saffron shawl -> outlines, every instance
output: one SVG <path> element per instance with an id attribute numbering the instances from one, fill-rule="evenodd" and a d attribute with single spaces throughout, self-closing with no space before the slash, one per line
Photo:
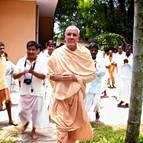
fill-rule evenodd
<path id="1" fill-rule="evenodd" d="M 94 61 L 93 61 L 89 50 L 85 47 L 79 44 L 78 43 L 77 49 L 74 51 L 69 50 L 66 46 L 66 45 L 63 46 L 58 49 L 55 50 L 49 58 L 48 63 L 48 67 L 49 75 L 56 74 L 61 74 L 65 72 L 73 73 L 77 78 L 78 80 L 78 82 L 65 81 L 61 81 L 55 82 L 56 81 L 51 81 L 51 84 L 53 88 L 53 96 L 57 99 L 62 100 L 70 97 L 77 93 L 80 90 L 82 90 L 85 96 L 85 87 L 86 83 L 90 81 L 95 78 L 95 68 Z"/>

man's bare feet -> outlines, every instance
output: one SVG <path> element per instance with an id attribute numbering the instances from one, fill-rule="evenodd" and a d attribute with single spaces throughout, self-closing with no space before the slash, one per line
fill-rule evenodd
<path id="1" fill-rule="evenodd" d="M 99 121 L 100 115 L 98 114 L 100 113 L 96 111 L 96 121 Z"/>
<path id="2" fill-rule="evenodd" d="M 102 92 L 101 99 L 103 98 L 107 98 L 108 97 L 106 91 L 106 90 Z"/>
<path id="3" fill-rule="evenodd" d="M 9 125 L 17 126 L 18 124 L 13 121 L 9 121 Z"/>
<path id="4" fill-rule="evenodd" d="M 36 133 L 32 133 L 31 136 L 33 140 L 37 140 L 38 138 L 38 134 Z"/>
<path id="5" fill-rule="evenodd" d="M 0 106 L 0 111 L 5 111 L 7 109 L 2 106 L 1 108 Z"/>
<path id="6" fill-rule="evenodd" d="M 38 138 L 38 134 L 36 132 L 36 128 L 33 127 L 31 134 L 32 139 L 35 140 Z"/>

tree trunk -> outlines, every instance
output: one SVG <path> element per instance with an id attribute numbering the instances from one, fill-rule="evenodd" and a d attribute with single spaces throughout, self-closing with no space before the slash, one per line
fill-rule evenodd
<path id="1" fill-rule="evenodd" d="M 134 0 L 134 6 L 135 10 L 134 19 L 134 34 L 133 38 L 134 44 L 133 42 L 134 52 L 134 58 L 133 67 L 132 84 L 131 95 L 128 122 L 127 128 L 126 135 L 125 143 L 137 143 L 138 141 L 140 127 L 142 108 L 143 89 L 143 0 Z"/>

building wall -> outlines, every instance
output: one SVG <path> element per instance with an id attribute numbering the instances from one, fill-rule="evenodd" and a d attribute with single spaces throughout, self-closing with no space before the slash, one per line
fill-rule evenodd
<path id="1" fill-rule="evenodd" d="M 8 53 L 9 59 L 16 63 L 17 60 L 21 57 L 25 55 L 26 50 L 26 46 L 27 41 L 31 40 L 35 40 L 36 32 L 36 2 L 34 1 L 30 1 L 12 0 L 0 0 L 0 41 L 2 41 L 6 46 L 6 52 Z"/>

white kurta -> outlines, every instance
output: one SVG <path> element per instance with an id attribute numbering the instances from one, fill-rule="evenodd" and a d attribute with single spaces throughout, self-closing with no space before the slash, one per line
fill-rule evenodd
<path id="1" fill-rule="evenodd" d="M 121 67 L 123 66 L 125 57 L 125 52 L 122 52 L 122 54 L 116 53 L 115 56 L 115 60 L 114 60 L 117 65 L 117 74 L 119 77 L 119 75 L 121 71 Z"/>

